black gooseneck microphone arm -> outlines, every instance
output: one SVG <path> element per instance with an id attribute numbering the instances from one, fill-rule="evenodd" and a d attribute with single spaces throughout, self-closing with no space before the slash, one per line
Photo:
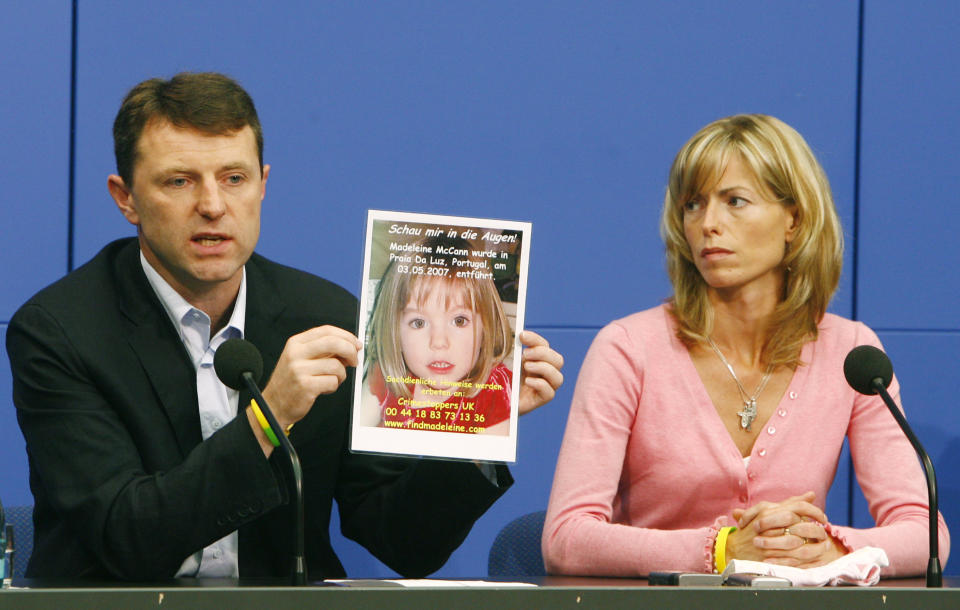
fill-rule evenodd
<path id="1" fill-rule="evenodd" d="M 287 437 L 284 429 L 280 426 L 267 402 L 264 398 L 251 372 L 245 370 L 241 376 L 244 382 L 256 401 L 284 451 L 288 455 L 294 487 L 295 522 L 294 561 L 292 580 L 293 586 L 304 586 L 307 581 L 307 572 L 304 547 L 304 525 L 305 521 L 303 497 L 302 470 L 297 452 Z"/>
<path id="2" fill-rule="evenodd" d="M 882 377 L 875 377 L 870 382 L 871 387 L 878 393 L 909 440 L 919 457 L 925 470 L 928 493 L 929 515 L 929 544 L 930 554 L 926 574 L 926 587 L 931 588 L 937 588 L 942 587 L 942 571 L 939 559 L 938 528 L 938 500 L 936 476 L 931 459 L 912 430 L 905 418 L 890 396 L 886 389 L 886 384 Z"/>
<path id="3" fill-rule="evenodd" d="M 888 356 L 879 348 L 869 345 L 861 345 L 852 349 L 845 359 L 843 366 L 844 375 L 849 385 L 860 394 L 869 395 L 879 394 L 897 423 L 912 445 L 923 465 L 928 491 L 929 517 L 928 529 L 929 535 L 929 558 L 926 576 L 927 587 L 942 587 L 942 572 L 939 560 L 938 529 L 938 509 L 936 476 L 932 462 L 901 412 L 886 390 L 893 378 L 893 366 Z"/>

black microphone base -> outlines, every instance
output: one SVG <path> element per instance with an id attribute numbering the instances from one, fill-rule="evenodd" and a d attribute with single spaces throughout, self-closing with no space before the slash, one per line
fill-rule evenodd
<path id="1" fill-rule="evenodd" d="M 942 588 L 942 572 L 940 563 L 938 557 L 931 557 L 929 561 L 926 576 L 926 588 Z"/>
<path id="2" fill-rule="evenodd" d="M 296 556 L 294 559 L 294 564 L 292 574 L 292 586 L 305 586 L 307 583 L 307 572 L 305 560 L 303 556 Z"/>

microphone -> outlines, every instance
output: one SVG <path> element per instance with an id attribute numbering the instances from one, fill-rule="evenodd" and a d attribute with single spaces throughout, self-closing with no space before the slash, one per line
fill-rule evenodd
<path id="1" fill-rule="evenodd" d="M 899 409 L 886 390 L 892 380 L 893 370 L 891 361 L 883 351 L 873 346 L 861 345 L 850 351 L 844 362 L 844 375 L 849 385 L 858 392 L 865 395 L 879 394 L 917 453 L 924 467 L 928 491 L 929 517 L 929 560 L 926 575 L 926 584 L 927 588 L 942 587 L 942 573 L 938 555 L 938 509 L 936 476 L 932 462 Z"/>
<path id="2" fill-rule="evenodd" d="M 214 367 L 218 377 L 224 384 L 233 389 L 240 390 L 245 387 L 250 391 L 288 458 L 293 482 L 293 492 L 296 515 L 294 532 L 293 585 L 298 586 L 305 585 L 307 581 L 304 547 L 304 512 L 302 484 L 302 471 L 298 455 L 261 393 L 257 384 L 263 370 L 263 363 L 260 351 L 250 342 L 242 339 L 234 338 L 226 341 L 218 348 L 214 356 Z"/>

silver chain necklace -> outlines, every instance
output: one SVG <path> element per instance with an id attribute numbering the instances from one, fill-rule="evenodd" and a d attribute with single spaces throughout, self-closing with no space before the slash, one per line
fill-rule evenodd
<path id="1" fill-rule="evenodd" d="M 736 383 L 744 406 L 743 410 L 736 413 L 740 418 L 740 427 L 748 432 L 752 424 L 756 418 L 758 413 L 757 404 L 757 399 L 767 384 L 771 376 L 773 368 L 771 364 L 768 368 L 752 396 L 748 395 L 730 363 L 726 359 L 711 337 L 707 336 L 708 340 L 712 348 L 717 355 L 728 370 Z"/>

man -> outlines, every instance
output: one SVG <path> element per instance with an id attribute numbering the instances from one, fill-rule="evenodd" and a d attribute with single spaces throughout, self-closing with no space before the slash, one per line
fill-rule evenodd
<path id="1" fill-rule="evenodd" d="M 290 573 L 293 508 L 289 505 L 283 464 L 251 410 L 249 395 L 225 388 L 211 367 L 216 349 L 227 338 L 243 336 L 258 346 L 264 357 L 266 386 L 263 394 L 300 455 L 304 473 L 307 565 L 312 579 L 345 575 L 328 539 L 332 500 L 337 499 L 343 531 L 403 575 L 425 575 L 440 567 L 482 513 L 512 482 L 507 468 L 450 462 L 406 460 L 351 454 L 347 445 L 352 369 L 357 364 L 356 301 L 348 292 L 324 280 L 274 263 L 253 253 L 259 234 L 260 209 L 270 168 L 262 162 L 263 138 L 253 102 L 239 84 L 219 74 L 179 74 L 169 81 L 150 79 L 133 88 L 124 101 L 113 125 L 118 174 L 109 176 L 108 189 L 120 211 L 137 229 L 137 238 L 112 242 L 87 264 L 36 295 L 15 314 L 7 333 L 18 419 L 27 444 L 36 521 L 35 548 L 27 570 L 28 577 L 76 576 L 148 579 L 182 576 L 280 576 Z M 542 338 L 527 332 L 521 412 L 548 402 L 561 382 L 562 359 Z"/>

